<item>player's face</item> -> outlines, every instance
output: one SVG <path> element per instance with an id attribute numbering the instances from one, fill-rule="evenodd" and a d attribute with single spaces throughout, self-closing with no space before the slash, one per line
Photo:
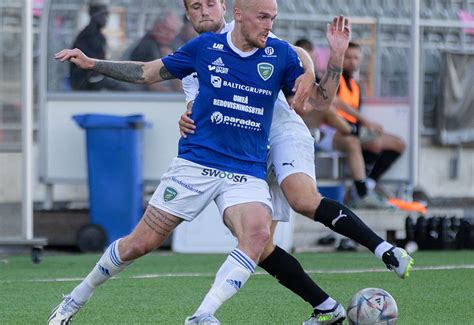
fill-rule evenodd
<path id="1" fill-rule="evenodd" d="M 195 31 L 200 34 L 206 32 L 219 32 L 224 25 L 224 17 L 226 10 L 225 3 L 221 0 L 185 0 L 186 6 L 186 13 L 187 17 L 192 24 Z"/>
<path id="2" fill-rule="evenodd" d="M 261 48 L 265 47 L 268 36 L 272 29 L 273 23 L 277 15 L 277 5 L 275 0 L 255 0 L 247 7 L 240 10 L 240 15 L 239 19 L 241 20 L 243 35 L 248 44 L 254 47 Z"/>
<path id="3" fill-rule="evenodd" d="M 358 48 L 348 48 L 345 53 L 343 64 L 343 69 L 350 73 L 356 72 L 355 71 L 359 68 L 361 61 L 362 53 L 361 55 L 361 50 Z"/>

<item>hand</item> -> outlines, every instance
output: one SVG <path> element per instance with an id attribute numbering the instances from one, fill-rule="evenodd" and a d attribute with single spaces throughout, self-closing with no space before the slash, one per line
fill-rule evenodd
<path id="1" fill-rule="evenodd" d="M 59 62 L 69 61 L 73 63 L 80 68 L 85 69 L 91 69 L 95 66 L 95 61 L 86 56 L 82 51 L 76 48 L 74 49 L 65 49 L 55 54 L 55 59 L 61 61 Z"/>
<path id="2" fill-rule="evenodd" d="M 178 123 L 179 124 L 180 134 L 183 138 L 187 138 L 187 134 L 193 134 L 195 133 L 195 129 L 196 127 L 193 120 L 189 117 L 192 113 L 192 109 L 193 108 L 189 107 L 186 112 L 182 114 L 180 119 Z"/>
<path id="3" fill-rule="evenodd" d="M 351 31 L 349 21 L 349 19 L 343 16 L 337 16 L 339 17 L 334 17 L 332 22 L 327 25 L 327 32 L 326 34 L 330 50 L 336 55 L 343 56 L 348 47 L 349 42 L 351 38 Z"/>
<path id="4" fill-rule="evenodd" d="M 301 75 L 296 79 L 294 87 L 292 91 L 295 93 L 292 99 L 291 107 L 300 114 L 305 112 L 305 107 L 308 99 L 313 89 L 315 81 L 315 78 L 313 73 L 308 72 Z"/>

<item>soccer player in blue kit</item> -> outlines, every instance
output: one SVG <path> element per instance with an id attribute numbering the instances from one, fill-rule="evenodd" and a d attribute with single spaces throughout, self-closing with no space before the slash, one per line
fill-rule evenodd
<path id="1" fill-rule="evenodd" d="M 168 172 L 163 175 L 161 183 L 150 201 L 142 219 L 131 234 L 112 243 L 89 274 L 61 303 L 52 313 L 49 320 L 50 324 L 67 323 L 88 300 L 97 287 L 122 270 L 134 260 L 160 246 L 172 230 L 183 220 L 191 221 L 214 199 L 228 227 L 238 239 L 238 244 L 218 271 L 211 291 L 213 300 L 207 303 L 208 315 L 188 320 L 192 324 L 206 323 L 219 324 L 212 314 L 225 301 L 231 297 L 242 287 L 253 272 L 269 238 L 272 207 L 266 182 L 266 155 L 273 105 L 281 87 L 292 89 L 296 78 L 303 72 L 296 54 L 287 43 L 276 39 L 267 40 L 276 12 L 275 0 L 247 1 L 236 0 L 234 11 L 236 24 L 233 32 L 219 35 L 207 33 L 185 45 L 173 55 L 150 62 L 115 62 L 90 59 L 79 50 L 63 50 L 55 55 L 59 61 L 71 61 L 81 68 L 90 69 L 119 80 L 141 83 L 152 83 L 177 77 L 181 78 L 197 71 L 201 89 L 194 103 L 194 120 L 201 131 L 196 136 L 180 140 L 178 157 L 174 159 Z M 340 75 L 336 74 L 328 80 L 328 89 L 314 88 L 311 94 L 310 102 L 332 101 Z M 336 32 L 344 32 L 346 20 L 340 17 L 332 27 Z"/>

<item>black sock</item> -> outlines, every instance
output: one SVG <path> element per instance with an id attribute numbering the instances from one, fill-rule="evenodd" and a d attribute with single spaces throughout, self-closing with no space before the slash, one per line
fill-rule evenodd
<path id="1" fill-rule="evenodd" d="M 379 158 L 377 160 L 368 177 L 373 179 L 377 182 L 383 174 L 387 171 L 398 158 L 400 155 L 400 153 L 396 151 L 390 150 L 383 150 Z"/>
<path id="2" fill-rule="evenodd" d="M 323 198 L 315 213 L 314 220 L 320 222 L 334 231 L 347 237 L 366 247 L 373 252 L 378 245 L 384 240 L 374 233 L 357 215 L 344 205 L 336 201 L 327 198 Z"/>
<path id="3" fill-rule="evenodd" d="M 365 197 L 367 194 L 367 188 L 365 180 L 354 180 L 354 184 L 359 198 Z"/>
<path id="4" fill-rule="evenodd" d="M 324 302 L 329 297 L 311 278 L 303 269 L 300 263 L 295 258 L 279 247 L 277 245 L 274 250 L 265 260 L 261 261 L 258 265 L 279 281 L 284 286 L 289 289 L 310 304 L 314 308 Z"/>
<path id="5" fill-rule="evenodd" d="M 379 153 L 374 153 L 366 150 L 362 150 L 363 157 L 364 159 L 366 174 L 369 175 L 372 170 L 374 165 L 378 159 L 380 155 Z"/>

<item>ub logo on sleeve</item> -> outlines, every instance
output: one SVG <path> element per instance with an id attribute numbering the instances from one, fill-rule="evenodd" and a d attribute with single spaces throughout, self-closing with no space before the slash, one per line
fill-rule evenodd
<path id="1" fill-rule="evenodd" d="M 274 66 L 272 64 L 268 63 L 259 63 L 257 66 L 260 77 L 265 81 L 267 81 L 272 75 L 274 70 Z"/>

